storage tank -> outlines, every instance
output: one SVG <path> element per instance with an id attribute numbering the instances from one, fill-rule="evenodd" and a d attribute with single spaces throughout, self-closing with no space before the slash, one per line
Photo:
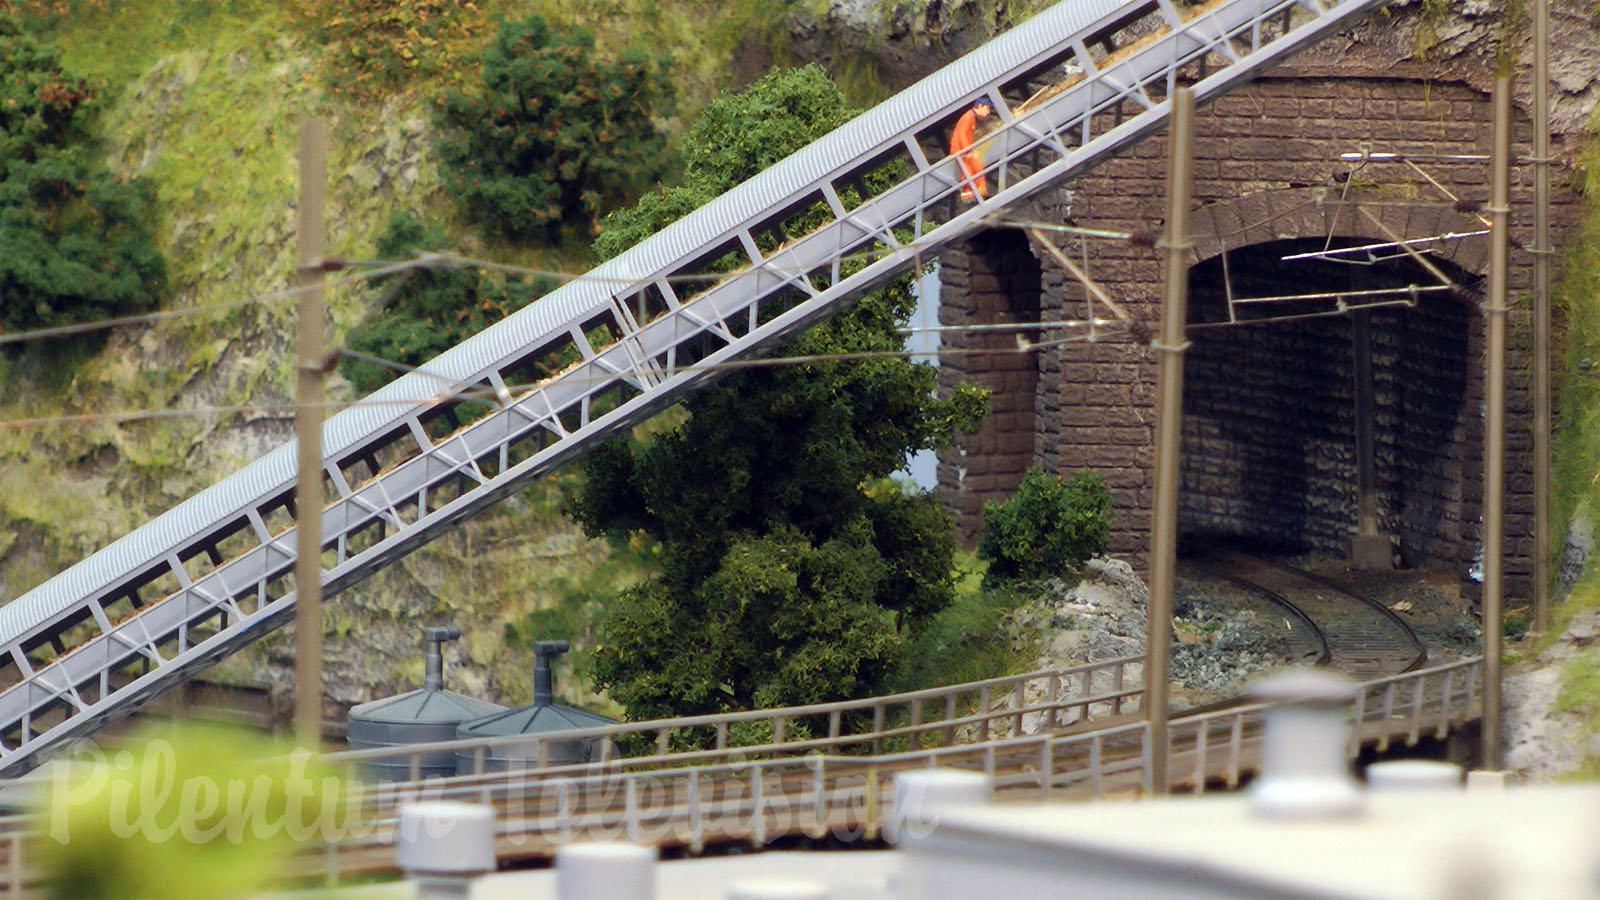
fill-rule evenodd
<path id="1" fill-rule="evenodd" d="M 459 639 L 460 629 L 452 627 L 430 627 L 425 630 L 425 681 L 421 689 L 355 706 L 349 711 L 347 741 L 351 750 L 399 746 L 452 740 L 462 722 L 505 711 L 506 707 L 443 689 L 442 642 Z M 424 754 L 418 762 L 418 777 L 449 777 L 456 775 L 456 764 L 453 752 L 445 750 Z M 408 780 L 412 777 L 409 761 L 397 758 L 366 762 L 364 767 L 377 778 L 391 781 Z"/>
<path id="2" fill-rule="evenodd" d="M 551 739 L 563 732 L 613 725 L 616 720 L 580 709 L 554 703 L 549 659 L 569 650 L 568 640 L 534 642 L 535 661 L 533 702 L 527 706 L 484 716 L 462 724 L 455 734 L 462 739 L 519 735 L 540 736 L 544 741 L 517 742 L 458 751 L 456 759 L 459 773 L 465 775 L 480 771 L 491 772 L 534 767 L 541 763 L 540 743 L 544 745 L 542 760 L 545 765 L 565 765 L 601 759 L 601 745 L 606 739 L 593 737 L 567 740 Z M 477 764 L 477 757 L 482 754 L 481 770 Z"/>

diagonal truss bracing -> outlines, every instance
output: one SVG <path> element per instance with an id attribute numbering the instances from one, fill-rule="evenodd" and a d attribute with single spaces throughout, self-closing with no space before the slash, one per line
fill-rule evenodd
<path id="1" fill-rule="evenodd" d="M 433 375 L 409 374 L 326 422 L 323 437 L 326 484 L 332 500 L 323 513 L 322 580 L 329 594 L 350 585 L 514 490 L 703 385 L 727 362 L 758 354 L 842 308 L 851 299 L 981 228 L 991 215 L 1086 170 L 1165 125 L 1172 86 L 1188 82 L 1203 103 L 1380 4 L 1382 0 L 1222 0 L 1182 10 L 1168 0 L 1072 0 L 1047 10 L 781 162 L 618 257 L 447 352 L 427 366 Z M 294 605 L 294 449 L 287 444 L 0 609 L 0 773 L 20 772 L 62 741 L 91 732 L 287 620 Z M 975 204 L 957 205 L 961 170 L 943 151 L 944 132 L 972 95 L 994 96 L 1001 125 L 986 138 L 986 171 L 994 193 Z M 698 289 L 682 277 L 711 267 L 730 272 Z M 1005 98 L 1031 97 L 1023 114 Z M 438 376 L 457 387 L 440 392 Z M 1065 77 L 1051 92 L 1038 86 Z"/>

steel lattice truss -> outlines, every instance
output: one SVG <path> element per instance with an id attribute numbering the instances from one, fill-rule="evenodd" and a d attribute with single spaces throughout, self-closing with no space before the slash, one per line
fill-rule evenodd
<path id="1" fill-rule="evenodd" d="M 735 359 L 755 356 L 837 311 L 858 295 L 981 228 L 987 217 L 1082 172 L 1165 125 L 1172 86 L 1188 82 L 1204 103 L 1381 4 L 1382 0 L 1225 0 L 1181 11 L 1169 0 L 1070 0 L 1037 16 L 861 116 L 618 257 L 440 356 L 427 367 L 436 377 L 410 374 L 327 421 L 323 436 L 326 484 L 334 501 L 323 512 L 323 590 L 330 593 L 352 584 L 535 478 L 685 396 Z M 90 733 L 286 621 L 294 606 L 294 447 L 287 444 L 0 609 L 0 772 L 17 773 L 69 738 Z M 957 205 L 961 169 L 942 152 L 945 130 L 972 95 L 993 96 L 1001 126 L 989 136 L 985 163 L 994 194 L 978 204 Z M 691 294 L 683 278 L 731 256 L 733 272 Z M 1027 97 L 1067 71 L 1065 85 L 1016 116 L 1005 97 Z M 785 226 L 820 204 L 828 221 L 801 236 Z M 895 173 L 891 187 L 869 195 L 867 174 Z M 579 360 L 560 374 L 539 378 L 552 359 Z M 500 398 L 474 405 L 463 396 Z M 456 386 L 441 393 L 437 376 Z"/>

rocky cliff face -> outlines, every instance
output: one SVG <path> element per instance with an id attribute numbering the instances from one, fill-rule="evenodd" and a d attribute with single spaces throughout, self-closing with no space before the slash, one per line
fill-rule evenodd
<path id="1" fill-rule="evenodd" d="M 1459 80 L 1487 93 L 1495 75 L 1494 60 L 1502 34 L 1502 15 L 1506 4 L 1497 0 L 1472 0 L 1462 3 L 1439 3 L 1434 0 L 1400 0 L 1373 14 L 1355 27 L 1297 55 L 1294 65 L 1366 68 L 1409 76 L 1423 70 L 1437 80 Z M 1588 128 L 1600 94 L 1595 61 L 1600 51 L 1600 35 L 1593 6 L 1580 0 L 1550 0 L 1550 128 L 1556 137 L 1581 135 Z M 1523 4 L 1511 33 L 1516 59 L 1515 90 L 1518 104 L 1531 105 L 1531 25 L 1527 22 L 1529 4 Z"/>
<path id="2" fill-rule="evenodd" d="M 852 72 L 878 81 L 883 86 L 899 89 L 918 80 L 1052 3 L 1042 0 L 965 0 L 827 0 L 824 4 L 796 5 L 790 15 L 788 36 L 794 58 L 821 61 L 835 73 Z"/>

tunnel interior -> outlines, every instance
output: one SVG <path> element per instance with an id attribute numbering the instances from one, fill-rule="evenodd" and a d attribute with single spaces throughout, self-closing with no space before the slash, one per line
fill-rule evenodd
<path id="1" fill-rule="evenodd" d="M 1400 565 L 1410 567 L 1461 562 L 1464 467 L 1473 459 L 1469 362 L 1471 305 L 1446 292 L 1365 298 L 1348 303 L 1414 302 L 1339 314 L 1329 299 L 1238 304 L 1237 299 L 1436 285 L 1438 280 L 1409 257 L 1283 260 L 1330 246 L 1323 237 L 1254 244 L 1198 264 L 1189 270 L 1191 347 L 1185 356 L 1180 530 L 1189 541 L 1223 538 L 1283 552 L 1345 553 L 1359 520 L 1356 341 L 1360 316 L 1369 320 L 1373 478 L 1369 479 L 1379 534 L 1390 536 Z M 1440 263 L 1455 282 L 1472 288 L 1471 275 Z M 1353 238 L 1333 241 L 1334 248 L 1371 242 Z M 1236 301 L 1230 322 L 1228 290 Z"/>

